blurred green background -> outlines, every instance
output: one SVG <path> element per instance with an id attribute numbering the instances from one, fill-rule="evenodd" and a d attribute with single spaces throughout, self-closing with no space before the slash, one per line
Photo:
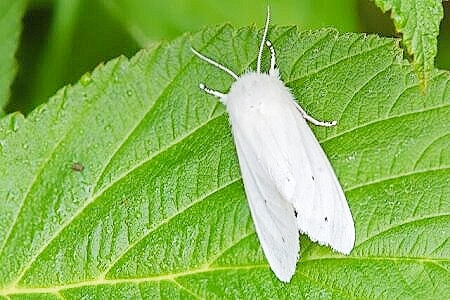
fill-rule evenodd
<path id="1" fill-rule="evenodd" d="M 16 54 L 18 62 L 18 72 L 12 87 L 10 102 L 7 108 L 8 112 L 19 111 L 26 114 L 38 105 L 44 102 L 60 88 L 67 84 L 75 83 L 85 73 L 90 71 L 98 65 L 120 55 L 133 56 L 139 49 L 147 47 L 156 42 L 170 40 L 186 32 L 195 32 L 206 26 L 228 22 L 237 27 L 255 24 L 262 28 L 265 19 L 267 2 L 271 5 L 272 25 L 297 25 L 304 30 L 322 27 L 334 27 L 343 32 L 354 32 L 377 33 L 384 36 L 397 36 L 388 14 L 383 14 L 370 0 L 303 0 L 299 1 L 291 0 L 274 1 L 260 0 L 249 1 L 235 0 L 224 1 L 212 0 L 165 0 L 35 0 L 28 3 L 28 8 L 23 19 L 23 30 L 19 47 Z M 450 11 L 450 4 L 445 0 L 444 7 L 445 18 L 441 24 L 441 31 L 438 44 L 437 68 L 450 69 L 450 58 L 447 54 L 450 49 L 450 21 L 447 16 Z"/>

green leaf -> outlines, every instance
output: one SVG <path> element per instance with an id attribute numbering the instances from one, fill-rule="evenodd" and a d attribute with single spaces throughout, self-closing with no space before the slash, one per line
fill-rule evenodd
<path id="1" fill-rule="evenodd" d="M 391 10 L 391 17 L 397 30 L 403 34 L 402 42 L 406 47 L 408 53 L 414 57 L 414 66 L 422 86 L 426 86 L 434 66 L 434 59 L 437 53 L 437 37 L 439 34 L 439 25 L 443 17 L 442 0 L 375 0 L 376 5 L 381 8 L 384 12 Z"/>
<path id="2" fill-rule="evenodd" d="M 357 34 L 340 34 L 330 29 L 299 33 L 295 27 L 275 27 L 268 33 L 275 47 L 282 77 L 305 110 L 318 119 L 338 120 L 338 126 L 331 128 L 312 127 L 330 159 L 345 190 L 356 226 L 356 245 L 350 256 L 342 256 L 301 236 L 301 257 L 291 284 L 282 284 L 270 271 L 253 228 L 243 187 L 227 114 L 218 101 L 199 90 L 198 85 L 202 81 L 212 88 L 226 92 L 232 82 L 230 76 L 193 56 L 190 46 L 218 60 L 238 73 L 254 68 L 261 32 L 252 28 L 234 29 L 224 26 L 204 30 L 192 36 L 186 35 L 170 43 L 140 52 L 129 60 L 121 57 L 98 67 L 93 73 L 84 75 L 77 84 L 63 88 L 45 104 L 25 118 L 15 113 L 0 120 L 0 296 L 16 298 L 90 298 L 103 299 L 140 298 L 385 298 L 445 298 L 449 290 L 450 134 L 450 95 L 448 72 L 432 71 L 428 94 L 421 93 L 416 76 L 393 39 Z"/>
<path id="3" fill-rule="evenodd" d="M 21 19 L 25 11 L 26 0 L 18 0 L 16 1 L 0 1 L 0 116 L 4 116 L 4 109 L 9 99 L 10 91 L 10 87 L 16 73 L 16 68 L 14 55 L 19 43 L 19 37 L 21 29 Z"/>

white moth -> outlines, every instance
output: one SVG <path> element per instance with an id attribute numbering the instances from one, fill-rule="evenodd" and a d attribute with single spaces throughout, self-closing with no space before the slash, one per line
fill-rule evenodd
<path id="1" fill-rule="evenodd" d="M 236 79 L 227 95 L 208 88 L 204 84 L 200 84 L 200 88 L 207 93 L 217 97 L 226 107 L 231 124 L 244 185 L 256 231 L 264 253 L 274 274 L 283 282 L 289 282 L 294 274 L 299 254 L 299 231 L 308 235 L 310 239 L 344 254 L 349 254 L 354 245 L 355 235 L 354 223 L 345 196 L 336 176 L 324 152 L 305 120 L 319 126 L 334 126 L 336 122 L 322 122 L 311 117 L 298 105 L 290 91 L 279 78 L 279 71 L 275 66 L 275 51 L 270 41 L 266 41 L 270 14 L 268 10 L 264 32 L 258 55 L 256 72 L 252 71 L 239 76 L 224 66 L 192 49 L 198 57 L 226 72 Z M 271 54 L 269 74 L 261 73 L 261 59 L 265 43 Z"/>

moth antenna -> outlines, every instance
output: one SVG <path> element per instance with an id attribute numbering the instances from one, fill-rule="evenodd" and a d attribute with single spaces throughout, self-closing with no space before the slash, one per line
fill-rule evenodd
<path id="1" fill-rule="evenodd" d="M 201 59 L 220 69 L 224 71 L 237 80 L 238 80 L 239 77 L 232 71 L 226 67 L 215 61 L 201 54 L 193 48 L 191 48 L 191 51 Z"/>
<path id="2" fill-rule="evenodd" d="M 270 22 L 270 8 L 268 5 L 267 10 L 267 14 L 265 26 L 262 40 L 261 41 L 261 42 L 258 54 L 257 63 L 257 73 L 261 73 L 261 62 L 262 54 L 263 50 L 267 35 L 269 22 Z"/>
<path id="3" fill-rule="evenodd" d="M 275 74 L 276 61 L 276 57 L 275 50 L 272 44 L 268 39 L 266 42 L 266 46 L 268 47 L 271 54 L 270 66 L 269 73 L 270 74 Z"/>

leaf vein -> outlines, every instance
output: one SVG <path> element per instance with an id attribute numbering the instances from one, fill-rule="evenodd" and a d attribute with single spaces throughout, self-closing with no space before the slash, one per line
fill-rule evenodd
<path id="1" fill-rule="evenodd" d="M 203 299 L 203 298 L 190 289 L 189 289 L 181 284 L 175 279 L 171 280 L 171 281 L 182 290 L 186 291 L 187 293 L 191 295 L 197 299 Z M 162 298 L 164 298 L 163 296 Z"/>
<path id="2" fill-rule="evenodd" d="M 422 222 L 428 220 L 432 220 L 438 218 L 446 218 L 450 216 L 450 212 L 444 212 L 441 214 L 434 214 L 425 216 L 421 216 L 416 218 L 411 218 L 403 222 L 400 222 L 390 227 L 387 227 L 383 230 L 379 230 L 378 232 L 374 233 L 371 235 L 362 240 L 358 242 L 358 247 L 360 247 L 366 243 L 370 242 L 373 239 L 394 230 L 403 227 L 401 226 L 409 225 L 413 224 L 417 222 Z M 401 242 L 397 251 L 395 252 L 400 253 L 402 248 L 400 246 L 402 242 Z M 415 242 L 413 246 L 414 246 L 416 242 Z"/>
<path id="3" fill-rule="evenodd" d="M 359 125 L 340 132 L 334 135 L 331 135 L 326 138 L 321 140 L 321 143 L 324 143 L 335 138 L 351 133 L 354 131 L 373 125 L 378 123 L 387 121 L 388 120 L 394 120 L 394 119 L 413 115 L 431 111 L 433 110 L 445 108 L 450 107 L 450 103 L 447 104 L 439 105 L 428 107 L 426 109 L 422 109 L 413 111 L 410 111 L 406 113 L 395 115 L 391 115 L 383 119 L 376 119 L 373 121 L 364 123 Z"/>
<path id="4" fill-rule="evenodd" d="M 414 175 L 430 173 L 429 172 L 441 171 L 450 169 L 450 166 L 442 166 L 442 168 L 431 168 L 424 170 L 414 170 L 410 172 L 407 172 L 396 174 L 396 176 L 392 176 L 380 177 L 379 179 L 365 182 L 365 183 L 348 187 L 345 191 L 348 192 L 354 190 L 372 185 L 378 184 L 384 182 L 395 179 L 397 179 Z"/>
<path id="5" fill-rule="evenodd" d="M 144 233 L 141 237 L 137 239 L 126 248 L 124 250 L 121 255 L 117 255 L 117 258 L 111 261 L 110 266 L 101 273 L 100 278 L 104 278 L 109 271 L 122 257 L 149 234 L 155 231 L 159 228 L 165 224 L 169 223 L 170 221 L 176 217 L 212 195 L 218 192 L 232 184 L 240 180 L 240 177 L 238 179 L 228 182 L 221 186 L 204 195 L 198 199 L 193 201 L 183 208 L 181 208 L 174 214 L 162 220 L 151 229 Z"/>
<path id="6" fill-rule="evenodd" d="M 318 68 L 312 72 L 296 78 L 292 78 L 291 80 L 284 82 L 287 83 L 291 83 L 295 81 L 298 81 L 306 77 L 310 77 L 312 75 L 317 74 L 331 67 L 335 66 L 344 61 L 349 60 L 358 56 L 366 54 L 375 51 L 384 47 L 388 44 L 392 42 L 390 41 L 389 41 L 385 43 L 368 50 L 361 51 L 345 57 L 338 59 L 331 63 Z"/>
<path id="7" fill-rule="evenodd" d="M 340 116 L 339 118 L 340 120 L 344 114 L 345 116 L 347 108 L 348 110 L 350 104 L 354 101 L 357 94 L 365 87 L 370 83 L 372 82 L 372 80 L 382 73 L 384 72 L 393 65 L 393 62 L 389 63 L 391 64 L 388 64 L 379 70 L 371 76 L 364 82 L 361 85 L 355 89 L 355 92 L 351 96 L 344 107 Z"/>

